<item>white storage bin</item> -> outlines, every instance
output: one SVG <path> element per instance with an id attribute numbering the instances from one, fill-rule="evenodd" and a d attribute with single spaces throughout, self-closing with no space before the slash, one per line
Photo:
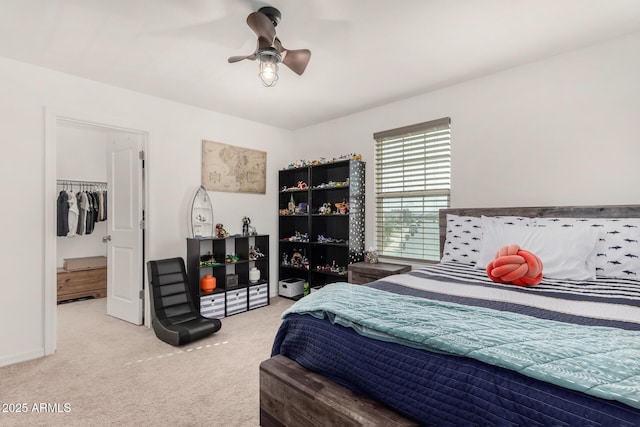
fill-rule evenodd
<path id="1" fill-rule="evenodd" d="M 215 318 L 219 319 L 225 317 L 225 292 L 219 292 L 208 295 L 202 296 L 200 298 L 200 312 L 202 316 L 209 318 Z"/>
<path id="2" fill-rule="evenodd" d="M 249 287 L 249 309 L 252 309 L 268 305 L 269 301 L 268 294 L 268 283 L 264 283 L 262 284 Z"/>
<path id="3" fill-rule="evenodd" d="M 228 290 L 226 293 L 226 312 L 227 316 L 247 311 L 247 288 L 242 288 L 240 289 Z"/>
<path id="4" fill-rule="evenodd" d="M 303 295 L 304 291 L 304 280 L 296 278 L 290 278 L 288 279 L 284 279 L 279 281 L 279 295 L 284 297 L 291 298 L 298 296 Z"/>

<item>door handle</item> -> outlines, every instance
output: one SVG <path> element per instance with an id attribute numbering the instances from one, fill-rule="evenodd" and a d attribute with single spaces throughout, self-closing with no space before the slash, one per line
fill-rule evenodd
<path id="1" fill-rule="evenodd" d="M 111 237 L 112 236 L 108 235 L 102 238 L 103 243 L 108 243 L 106 242 L 111 241 Z"/>

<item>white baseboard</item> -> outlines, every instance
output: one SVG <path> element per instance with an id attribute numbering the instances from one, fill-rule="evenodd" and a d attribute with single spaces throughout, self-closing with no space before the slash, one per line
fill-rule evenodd
<path id="1" fill-rule="evenodd" d="M 6 366 L 30 360 L 42 357 L 45 355 L 44 348 L 39 348 L 30 351 L 8 355 L 4 355 L 0 356 L 0 367 Z"/>

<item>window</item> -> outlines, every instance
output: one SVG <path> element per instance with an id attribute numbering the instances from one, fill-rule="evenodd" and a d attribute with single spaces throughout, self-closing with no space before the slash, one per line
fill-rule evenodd
<path id="1" fill-rule="evenodd" d="M 451 155 L 450 118 L 441 119 L 386 131 L 375 133 L 376 147 L 376 229 L 377 251 L 380 256 L 419 260 L 440 260 L 438 210 L 449 207 L 450 199 Z"/>

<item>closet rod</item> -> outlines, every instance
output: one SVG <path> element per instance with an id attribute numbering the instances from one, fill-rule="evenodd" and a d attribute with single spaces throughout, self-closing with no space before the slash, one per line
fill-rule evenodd
<path id="1" fill-rule="evenodd" d="M 79 180 L 58 179 L 57 178 L 57 183 L 60 184 L 68 183 L 81 184 L 89 184 L 106 185 L 107 183 L 108 182 L 100 181 Z"/>

